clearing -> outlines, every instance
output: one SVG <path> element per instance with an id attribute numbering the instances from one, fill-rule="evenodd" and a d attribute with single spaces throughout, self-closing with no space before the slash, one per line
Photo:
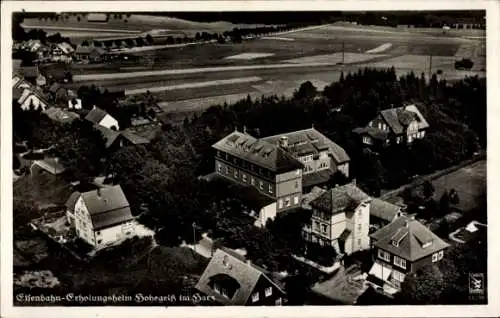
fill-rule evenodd
<path id="1" fill-rule="evenodd" d="M 241 60 L 250 60 L 259 58 L 266 57 L 274 55 L 273 53 L 252 53 L 248 52 L 250 53 L 243 53 L 227 57 L 226 58 L 226 59 Z"/>

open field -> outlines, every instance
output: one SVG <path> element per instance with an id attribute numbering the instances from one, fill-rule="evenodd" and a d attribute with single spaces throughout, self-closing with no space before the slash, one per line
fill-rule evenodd
<path id="1" fill-rule="evenodd" d="M 465 167 L 454 172 L 443 176 L 433 181 L 433 184 L 436 190 L 434 196 L 437 199 L 441 198 L 444 191 L 453 188 L 457 191 L 460 201 L 457 207 L 463 211 L 469 211 L 475 208 L 480 204 L 478 200 L 486 191 L 486 182 L 487 168 L 486 161 L 480 161 L 473 165 Z"/>

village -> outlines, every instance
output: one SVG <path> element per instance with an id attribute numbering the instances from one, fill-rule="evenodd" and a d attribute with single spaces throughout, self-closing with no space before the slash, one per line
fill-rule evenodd
<path id="1" fill-rule="evenodd" d="M 484 119 L 486 106 L 485 79 L 473 76 L 448 82 L 434 73 L 428 78 L 409 72 L 399 77 L 394 68 L 343 68 L 338 79 L 319 89 L 309 80 L 296 86 L 291 96 L 265 95 L 255 98 L 249 94 L 233 103 L 223 102 L 182 116 L 166 109 L 157 90 L 137 86 L 138 92 L 105 89 L 88 81 L 74 81 L 76 68 L 85 76 L 85 69 L 73 65 L 104 65 L 119 60 L 128 65 L 143 65 L 145 60 L 129 53 L 130 48 L 150 45 L 179 45 L 190 42 L 156 32 L 120 38 L 106 38 L 74 45 L 58 36 L 14 42 L 12 83 L 14 216 L 14 289 L 19 292 L 98 293 L 108 296 L 126 294 L 129 306 L 135 295 L 175 295 L 176 302 L 160 297 L 142 298 L 141 305 L 229 305 L 246 306 L 317 305 L 434 304 L 448 301 L 484 303 L 486 295 L 471 300 L 462 282 L 469 272 L 486 273 L 486 150 Z M 234 41 L 234 30 L 213 35 L 201 33 L 194 41 L 216 45 Z M 107 22 L 108 14 L 88 14 L 86 20 Z M 261 33 L 285 31 L 282 25 Z M 85 305 L 100 304 L 96 298 Z M 80 305 L 66 299 L 65 305 Z M 253 41 L 252 35 L 238 40 Z"/>

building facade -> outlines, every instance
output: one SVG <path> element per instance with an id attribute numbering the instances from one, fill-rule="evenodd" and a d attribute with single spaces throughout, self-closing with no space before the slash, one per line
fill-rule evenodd
<path id="1" fill-rule="evenodd" d="M 310 203 L 312 211 L 311 223 L 306 225 L 303 229 L 303 235 L 306 241 L 323 245 L 332 246 L 338 254 L 351 254 L 358 251 L 365 250 L 370 248 L 369 228 L 370 224 L 370 202 L 371 198 L 353 183 L 350 183 L 345 185 L 331 189 L 325 192 L 316 199 Z"/>
<path id="2" fill-rule="evenodd" d="M 429 125 L 419 110 L 415 105 L 409 105 L 401 107 L 386 109 L 381 111 L 374 119 L 370 121 L 366 127 L 361 128 L 357 128 L 353 131 L 360 136 L 363 144 L 371 146 L 384 146 L 392 144 L 411 144 L 414 140 L 424 138 Z"/>
<path id="3" fill-rule="evenodd" d="M 426 227 L 416 220 L 407 216 L 401 216 L 375 233 L 371 235 L 374 263 L 369 273 L 368 280 L 377 290 L 382 290 L 388 294 L 395 294 L 400 290 L 402 281 L 403 283 L 407 274 L 416 272 L 427 265 L 438 262 L 443 259 L 445 250 L 450 246 Z"/>
<path id="4" fill-rule="evenodd" d="M 130 208 L 126 199 L 120 186 L 113 186 L 82 193 L 76 192 L 71 195 L 66 204 L 67 210 L 66 214 L 68 222 L 72 225 L 77 236 L 84 241 L 94 247 L 103 247 L 134 236 L 135 234 L 135 220 L 131 213 Z"/>
<path id="5" fill-rule="evenodd" d="M 302 196 L 302 169 L 303 165 L 297 160 L 278 147 L 265 141 L 259 140 L 245 133 L 235 131 L 212 146 L 216 150 L 215 159 L 215 170 L 217 174 L 238 183 L 254 187 L 263 194 L 275 200 L 277 204 L 276 207 L 277 212 L 300 207 Z"/>
<path id="6" fill-rule="evenodd" d="M 313 128 L 301 130 L 262 138 L 262 139 L 283 149 L 303 164 L 303 187 L 309 189 L 315 186 L 323 184 L 328 181 L 337 171 L 347 178 L 349 178 L 349 165 L 350 159 L 344 149 Z"/>

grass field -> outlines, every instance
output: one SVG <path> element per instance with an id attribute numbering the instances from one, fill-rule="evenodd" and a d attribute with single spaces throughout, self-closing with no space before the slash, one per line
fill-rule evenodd
<path id="1" fill-rule="evenodd" d="M 460 201 L 457 207 L 463 211 L 469 211 L 475 208 L 480 204 L 478 200 L 486 191 L 486 182 L 487 168 L 486 161 L 480 161 L 471 166 L 464 167 L 454 172 L 432 181 L 436 191 L 435 192 L 434 197 L 439 200 L 446 188 L 449 191 L 452 187 L 457 191 Z"/>

